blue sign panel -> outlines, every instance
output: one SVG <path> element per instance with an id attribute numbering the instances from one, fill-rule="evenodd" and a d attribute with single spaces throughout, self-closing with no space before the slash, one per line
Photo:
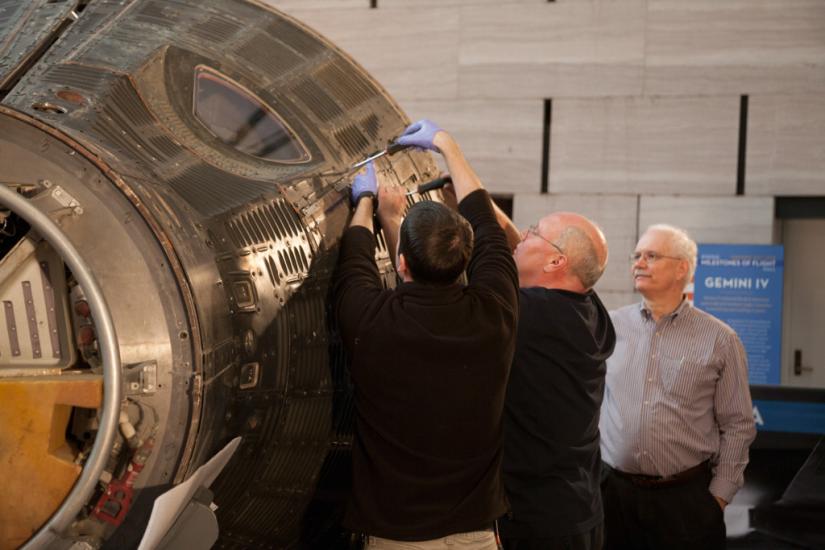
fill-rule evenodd
<path id="1" fill-rule="evenodd" d="M 700 244 L 694 283 L 694 302 L 697 307 L 723 320 L 737 332 L 748 354 L 750 384 L 780 384 L 781 339 L 784 255 L 782 245 L 732 245 Z"/>
<path id="2" fill-rule="evenodd" d="M 825 403 L 754 400 L 753 405 L 754 418 L 757 429 L 764 431 L 821 434 L 825 434 Z"/>

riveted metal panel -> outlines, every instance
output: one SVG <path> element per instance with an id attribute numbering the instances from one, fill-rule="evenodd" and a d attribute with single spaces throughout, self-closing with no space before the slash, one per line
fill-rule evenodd
<path id="1" fill-rule="evenodd" d="M 159 483 L 179 482 L 206 461 L 233 435 L 243 435 L 244 443 L 214 487 L 221 521 L 221 547 L 268 547 L 295 544 L 302 525 L 325 524 L 324 511 L 315 520 L 305 517 L 314 499 L 334 498 L 323 505 L 340 509 L 341 497 L 316 496 L 316 488 L 330 492 L 348 472 L 345 466 L 352 437 L 352 390 L 346 371 L 346 359 L 326 302 L 336 261 L 337 246 L 349 216 L 347 168 L 368 153 L 382 148 L 409 123 L 397 105 L 375 81 L 332 44 L 283 14 L 243 0 L 92 0 L 1 100 L 2 105 L 33 119 L 104 169 L 109 179 L 85 183 L 103 195 L 114 190 L 132 207 L 128 212 L 118 210 L 125 228 L 140 218 L 163 251 L 163 262 L 151 268 L 174 273 L 175 293 L 164 287 L 168 307 L 186 314 L 185 321 L 168 314 L 180 327 L 170 328 L 167 337 L 177 363 L 158 362 L 158 383 L 171 386 L 191 416 L 172 406 L 164 439 L 135 488 L 140 492 L 123 527 L 105 532 L 112 546 L 135 547 L 153 498 L 141 495 L 143 479 Z M 192 114 L 194 70 L 203 65 L 237 83 L 276 111 L 310 151 L 310 162 L 288 165 L 252 157 L 219 142 Z M 436 175 L 435 165 L 426 153 L 406 151 L 378 163 L 381 180 L 410 187 Z M 383 280 L 391 287 L 395 276 L 381 235 L 376 255 Z M 257 384 L 243 385 L 243 365 L 259 364 Z M 147 245 L 136 238 L 115 255 L 136 256 Z M 17 312 L 17 324 L 25 323 L 23 309 Z M 102 227 L 98 239 L 112 242 Z M 52 104 L 55 109 L 37 110 L 37 105 Z M 79 168 L 71 176 L 85 182 Z"/>
<path id="2" fill-rule="evenodd" d="M 26 64 L 59 35 L 60 28 L 70 21 L 72 12 L 76 5 L 77 1 L 49 2 L 26 2 L 18 0 L 0 0 L 0 91 L 9 89 L 18 75 L 19 71 L 24 69 Z"/>

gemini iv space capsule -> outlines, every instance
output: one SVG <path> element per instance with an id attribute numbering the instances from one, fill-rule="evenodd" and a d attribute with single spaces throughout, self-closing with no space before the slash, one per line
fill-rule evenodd
<path id="1" fill-rule="evenodd" d="M 211 487 L 220 533 L 216 548 L 333 547 L 343 499 L 347 491 L 352 430 L 352 402 L 344 355 L 326 304 L 339 241 L 350 215 L 348 166 L 387 145 L 409 120 L 384 89 L 347 55 L 301 23 L 252 0 L 0 0 L 0 433 L 0 548 L 137 548 L 158 497 L 180 487 L 232 441 L 241 441 Z M 376 161 L 381 183 L 410 187 L 435 177 L 437 169 L 428 153 L 406 150 Z M 376 259 L 388 286 L 396 280 L 381 233 Z"/>

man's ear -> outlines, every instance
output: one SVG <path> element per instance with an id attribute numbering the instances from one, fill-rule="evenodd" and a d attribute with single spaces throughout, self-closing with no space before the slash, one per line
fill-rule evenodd
<path id="1" fill-rule="evenodd" d="M 559 270 L 564 268 L 567 266 L 568 260 L 566 256 L 562 254 L 555 254 L 543 267 L 543 271 L 546 273 Z"/>
<path id="2" fill-rule="evenodd" d="M 686 284 L 690 282 L 688 279 L 688 274 L 690 269 L 688 260 L 683 259 L 679 263 L 679 270 L 680 278 L 686 282 Z"/>
<path id="3" fill-rule="evenodd" d="M 411 278 L 405 257 L 402 253 L 398 253 L 397 264 L 397 271 L 402 280 L 407 281 L 411 280 Z"/>

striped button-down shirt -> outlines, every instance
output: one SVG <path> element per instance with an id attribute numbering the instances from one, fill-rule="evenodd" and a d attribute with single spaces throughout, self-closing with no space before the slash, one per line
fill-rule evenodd
<path id="1" fill-rule="evenodd" d="M 714 472 L 709 491 L 729 502 L 743 483 L 743 473 L 748 461 L 748 448 L 756 434 L 748 382 L 746 354 L 739 338 L 725 323 L 683 301 L 675 311 L 656 322 L 643 304 L 635 304 L 610 312 L 617 336 L 615 352 L 607 362 L 606 386 L 600 421 L 602 455 L 605 462 L 619 470 L 630 473 L 663 476 L 673 475 L 710 459 Z"/>

